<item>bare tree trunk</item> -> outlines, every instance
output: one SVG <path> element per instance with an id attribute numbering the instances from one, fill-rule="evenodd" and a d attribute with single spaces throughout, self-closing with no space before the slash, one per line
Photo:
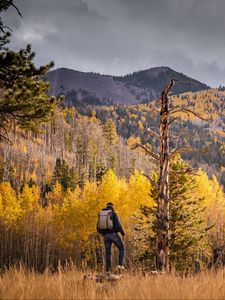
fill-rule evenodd
<path id="1" fill-rule="evenodd" d="M 174 80 L 171 80 L 164 90 L 161 95 L 160 102 L 161 107 L 160 114 L 160 123 L 159 127 L 160 133 L 160 168 L 158 184 L 158 210 L 156 226 L 157 234 L 157 268 L 163 271 L 169 271 L 169 175 L 169 124 L 169 101 L 168 94 L 174 84 Z"/>

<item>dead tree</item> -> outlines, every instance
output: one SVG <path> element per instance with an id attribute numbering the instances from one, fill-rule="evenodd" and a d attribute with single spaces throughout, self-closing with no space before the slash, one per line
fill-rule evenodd
<path id="1" fill-rule="evenodd" d="M 146 175 L 152 184 L 158 191 L 156 219 L 155 225 L 157 237 L 157 244 L 156 263 L 157 269 L 164 272 L 169 270 L 169 162 L 177 153 L 196 151 L 208 151 L 204 149 L 200 150 L 189 147 L 181 147 L 170 151 L 169 146 L 169 128 L 171 124 L 179 119 L 178 117 L 172 117 L 172 115 L 182 112 L 186 113 L 187 115 L 191 114 L 205 121 L 209 121 L 197 113 L 187 108 L 175 107 L 171 109 L 169 107 L 169 97 L 168 95 L 176 81 L 175 79 L 172 79 L 164 89 L 161 94 L 160 101 L 160 112 L 155 107 L 154 111 L 160 114 L 159 134 L 151 130 L 146 129 L 149 135 L 159 140 L 159 154 L 153 152 L 143 144 L 136 144 L 134 148 L 140 147 L 145 150 L 146 154 L 151 157 L 151 161 L 157 163 L 159 172 L 157 182 Z M 194 171 L 191 168 L 186 170 L 186 173 Z"/>
<path id="2" fill-rule="evenodd" d="M 158 212 L 156 225 L 157 233 L 157 269 L 168 271 L 169 263 L 169 259 L 168 255 L 169 251 L 169 103 L 168 94 L 174 84 L 174 80 L 171 80 L 167 87 L 163 91 L 161 95 L 160 102 L 161 109 L 160 112 L 160 123 L 159 127 L 160 135 L 160 147 L 159 168 L 158 191 Z"/>

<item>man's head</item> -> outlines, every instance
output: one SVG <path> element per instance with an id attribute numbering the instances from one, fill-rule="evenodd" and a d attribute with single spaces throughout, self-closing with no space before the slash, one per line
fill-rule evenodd
<path id="1" fill-rule="evenodd" d="M 107 207 L 113 207 L 113 203 L 112 202 L 108 202 L 107 205 Z"/>

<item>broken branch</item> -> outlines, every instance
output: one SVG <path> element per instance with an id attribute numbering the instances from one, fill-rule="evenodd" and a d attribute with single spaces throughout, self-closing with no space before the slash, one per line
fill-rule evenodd
<path id="1" fill-rule="evenodd" d="M 187 113 L 188 117 L 190 112 L 190 114 L 192 114 L 198 118 L 204 121 L 209 121 L 212 119 L 205 118 L 199 114 L 191 110 L 186 108 L 182 108 L 178 109 L 172 108 L 174 109 L 169 110 L 169 113 L 173 114 L 175 113 L 182 112 Z"/>
<path id="2" fill-rule="evenodd" d="M 157 137 L 155 138 L 160 139 L 160 135 L 146 127 L 144 127 L 144 128 L 150 136 Z"/>
<path id="3" fill-rule="evenodd" d="M 191 147 L 180 147 L 176 149 L 171 152 L 169 156 L 169 159 L 173 158 L 176 154 L 181 153 L 196 152 L 208 153 L 208 149 L 207 148 L 203 149 L 195 149 Z"/>
<path id="4" fill-rule="evenodd" d="M 136 143 L 132 148 L 132 149 L 136 149 L 136 148 L 140 147 L 149 155 L 155 160 L 157 160 L 155 161 L 159 160 L 159 155 L 151 151 L 145 146 L 139 143 Z"/>
<path id="5" fill-rule="evenodd" d="M 158 185 L 156 181 L 155 181 L 149 176 L 145 174 L 142 175 L 147 178 L 156 189 L 158 189 Z"/>

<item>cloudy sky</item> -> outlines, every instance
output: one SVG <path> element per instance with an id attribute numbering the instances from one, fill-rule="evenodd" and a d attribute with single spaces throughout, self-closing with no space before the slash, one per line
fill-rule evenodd
<path id="1" fill-rule="evenodd" d="M 4 17 L 5 21 L 14 31 L 10 48 L 17 49 L 31 43 L 36 53 L 36 63 L 41 65 L 54 59 L 56 68 L 61 67 L 66 67 L 82 71 L 91 71 L 105 74 L 122 75 L 135 71 L 158 66 L 167 66 L 212 86 L 225 85 L 225 0 L 14 0 L 23 14 L 23 18 L 19 17 L 13 8 Z"/>

